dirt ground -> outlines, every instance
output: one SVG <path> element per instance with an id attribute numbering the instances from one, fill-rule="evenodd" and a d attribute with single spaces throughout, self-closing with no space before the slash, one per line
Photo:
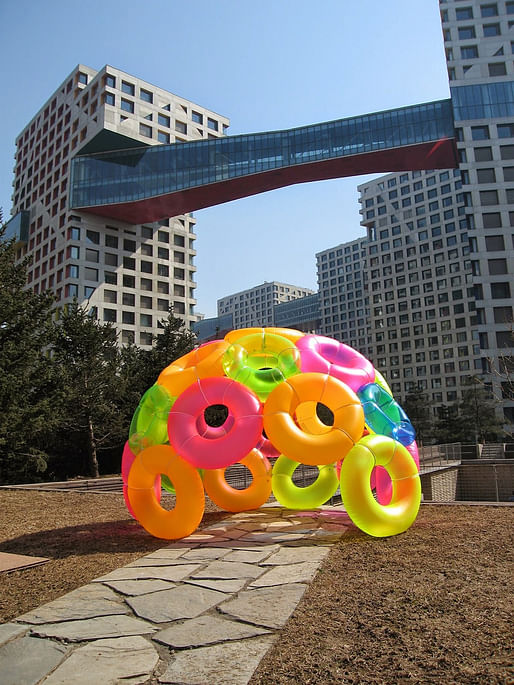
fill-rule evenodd
<path id="1" fill-rule="evenodd" d="M 423 505 L 415 523 L 404 535 L 374 540 L 354 527 L 335 545 L 281 635 L 252 678 L 251 685 L 374 683 L 388 685 L 404 683 L 497 685 L 514 683 L 513 652 L 514 562 L 514 507 L 450 506 Z M 150 537 L 127 513 L 121 495 L 111 494 L 0 491 L 0 551 L 50 557 L 51 562 L 36 568 L 0 574 L 0 621 L 6 621 L 91 580 L 163 546 L 163 541 Z M 226 516 L 209 503 L 202 526 Z"/>

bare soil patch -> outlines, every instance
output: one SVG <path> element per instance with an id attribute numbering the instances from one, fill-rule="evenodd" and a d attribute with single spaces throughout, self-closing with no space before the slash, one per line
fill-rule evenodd
<path id="1" fill-rule="evenodd" d="M 374 540 L 354 527 L 335 545 L 272 650 L 265 657 L 252 679 L 251 685 L 357 684 L 448 683 L 491 685 L 514 683 L 513 657 L 514 555 L 514 507 L 448 506 L 423 506 L 415 523 L 404 535 Z M 0 491 L 0 551 L 49 557 L 51 562 L 36 568 L 0 574 L 0 620 L 6 621 L 167 544 L 150 536 L 128 514 L 121 495 L 72 492 Z M 227 516 L 208 501 L 202 526 Z"/>

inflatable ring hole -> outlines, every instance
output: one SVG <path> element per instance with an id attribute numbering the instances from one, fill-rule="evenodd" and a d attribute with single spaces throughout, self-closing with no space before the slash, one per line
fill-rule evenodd
<path id="1" fill-rule="evenodd" d="M 319 401 L 316 406 L 316 413 L 321 422 L 325 425 L 332 427 L 334 424 L 334 414 L 331 409 Z"/>
<path id="2" fill-rule="evenodd" d="M 204 419 L 206 424 L 210 427 L 218 427 L 222 426 L 226 423 L 229 416 L 229 411 L 227 406 L 222 404 L 209 405 L 209 406 L 205 408 L 204 413 Z"/>
<path id="3" fill-rule="evenodd" d="M 159 503 L 162 508 L 167 511 L 171 511 L 175 507 L 176 499 L 176 493 L 172 482 L 167 475 L 162 473 L 157 475 L 160 476 L 160 480 L 161 490 Z"/>
<path id="4" fill-rule="evenodd" d="M 238 464 L 228 468 L 233 468 L 233 475 L 235 476 L 231 481 L 230 485 L 233 489 L 242 491 L 245 490 L 252 484 L 253 478 L 252 472 L 250 470 L 247 466 L 239 462 Z"/>

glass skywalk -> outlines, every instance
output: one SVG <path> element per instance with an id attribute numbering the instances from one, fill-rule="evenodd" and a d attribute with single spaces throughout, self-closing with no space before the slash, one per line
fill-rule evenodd
<path id="1" fill-rule="evenodd" d="M 102 207 L 132 203 L 218 184 L 257 175 L 268 175 L 268 180 L 253 180 L 238 192 L 231 190 L 230 197 L 212 198 L 212 204 L 297 182 L 350 175 L 353 167 L 346 163 L 339 174 L 334 168 L 324 176 L 318 172 L 314 176 L 302 167 L 391 150 L 454 139 L 454 124 L 451 100 L 442 100 L 287 130 L 234 136 L 176 144 L 150 146 L 78 156 L 73 161 L 71 192 L 71 207 L 92 210 Z M 180 213 L 209 205 L 194 200 L 189 210 L 180 205 Z M 270 180 L 269 172 L 284 171 L 280 182 Z M 447 152 L 447 167 L 456 166 L 456 160 Z M 359 162 L 352 173 L 368 173 Z M 160 209 L 162 218 L 166 213 L 164 206 Z"/>

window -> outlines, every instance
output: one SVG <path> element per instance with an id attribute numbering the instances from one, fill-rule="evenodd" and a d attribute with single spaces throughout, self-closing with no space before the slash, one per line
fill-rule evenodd
<path id="1" fill-rule="evenodd" d="M 158 112 L 158 124 L 169 128 L 170 126 L 170 117 L 162 114 Z"/>
<path id="2" fill-rule="evenodd" d="M 477 58 L 478 56 L 478 49 L 476 45 L 472 45 L 468 46 L 462 46 L 461 49 L 461 58 L 464 59 L 468 59 Z"/>
<path id="3" fill-rule="evenodd" d="M 152 138 L 152 127 L 142 123 L 140 123 L 139 126 L 139 133 L 144 136 L 150 138 Z"/>
<path id="4" fill-rule="evenodd" d="M 142 260 L 140 265 L 141 271 L 142 272 L 151 274 L 152 272 L 152 263 L 144 260 Z"/>
<path id="5" fill-rule="evenodd" d="M 480 7 L 481 11 L 481 17 L 487 17 L 498 16 L 498 8 L 496 3 L 492 3 L 494 4 L 481 5 Z"/>
<path id="6" fill-rule="evenodd" d="M 111 93 L 105 93 L 104 96 L 104 103 L 108 105 L 114 106 L 115 104 L 115 95 Z"/>
<path id="7" fill-rule="evenodd" d="M 142 314 L 144 313 L 140 314 L 140 322 L 141 326 L 146 327 L 152 327 L 152 315 L 148 314 Z"/>
<path id="8" fill-rule="evenodd" d="M 473 11 L 471 7 L 467 7 L 463 8 L 457 8 L 456 11 L 456 17 L 457 21 L 465 20 L 474 18 L 473 17 Z"/>
<path id="9" fill-rule="evenodd" d="M 103 313 L 103 320 L 106 322 L 116 322 L 116 311 L 117 310 L 104 308 Z"/>
<path id="10" fill-rule="evenodd" d="M 109 266 L 118 266 L 118 257 L 116 254 L 110 253 L 105 253 L 104 258 L 104 263 Z"/>
<path id="11" fill-rule="evenodd" d="M 207 123 L 209 129 L 217 131 L 219 130 L 219 126 L 218 121 L 208 118 Z"/>
<path id="12" fill-rule="evenodd" d="M 87 230 L 86 233 L 86 242 L 98 245 L 100 244 L 100 236 L 99 232 L 91 230 Z"/>
<path id="13" fill-rule="evenodd" d="M 113 235 L 106 234 L 105 237 L 105 243 L 106 247 L 115 248 L 119 247 L 118 246 L 118 238 L 115 236 L 111 236 Z"/>
<path id="14" fill-rule="evenodd" d="M 494 168 L 485 168 L 481 169 L 477 169 L 477 179 L 478 183 L 493 183 L 496 181 L 495 172 Z"/>
<path id="15" fill-rule="evenodd" d="M 104 293 L 104 301 L 109 303 L 116 304 L 117 302 L 117 291 L 111 290 L 105 290 Z"/>
<path id="16" fill-rule="evenodd" d="M 509 123 L 507 124 L 497 124 L 497 129 L 498 137 L 501 138 L 514 137 L 514 124 Z"/>
<path id="17" fill-rule="evenodd" d="M 135 270 L 135 267 L 136 263 L 134 258 L 124 257 L 123 258 L 123 268 L 131 270 Z"/>
<path id="18" fill-rule="evenodd" d="M 486 249 L 488 252 L 493 251 L 503 251 L 505 248 L 503 235 L 496 235 L 494 236 L 487 236 L 485 239 L 486 245 Z"/>
<path id="19" fill-rule="evenodd" d="M 91 262 L 98 263 L 99 261 L 99 251 L 87 248 L 86 247 L 85 253 L 85 257 L 86 261 Z"/>
<path id="20" fill-rule="evenodd" d="M 122 322 L 125 324 L 132 324 L 132 326 L 135 322 L 135 316 L 134 312 L 127 311 L 123 311 L 122 314 Z"/>
<path id="21" fill-rule="evenodd" d="M 514 159 L 514 145 L 501 145 L 500 148 L 501 159 L 506 160 Z M 506 170 L 504 167 L 504 178 Z M 513 179 L 508 179 L 508 180 L 512 180 Z"/>
<path id="22" fill-rule="evenodd" d="M 116 80 L 114 76 L 109 74 L 106 74 L 104 78 L 105 87 L 106 86 L 111 88 L 115 88 L 116 84 Z"/>
<path id="23" fill-rule="evenodd" d="M 131 275 L 125 275 L 127 274 L 123 275 L 123 286 L 133 288 L 135 288 L 135 277 Z"/>
<path id="24" fill-rule="evenodd" d="M 512 306 L 505 306 L 501 307 L 493 307 L 494 317 L 494 323 L 508 323 L 512 322 Z"/>
<path id="25" fill-rule="evenodd" d="M 489 127 L 486 125 L 482 126 L 475 126 L 471 127 L 471 134 L 473 140 L 486 140 L 490 138 L 489 133 Z"/>
<path id="26" fill-rule="evenodd" d="M 123 98 L 121 98 L 121 108 L 122 110 L 130 113 L 134 113 L 134 103 Z"/>
<path id="27" fill-rule="evenodd" d="M 152 297 L 146 296 L 141 296 L 140 299 L 140 306 L 145 309 L 152 309 L 153 304 Z"/>
<path id="28" fill-rule="evenodd" d="M 78 75 L 78 82 L 82 84 L 87 85 L 88 81 L 88 75 L 82 72 L 79 72 Z"/>
<path id="29" fill-rule="evenodd" d="M 165 144 L 169 144 L 170 142 L 170 134 L 167 133 L 159 130 L 157 136 L 158 142 Z"/>
<path id="30" fill-rule="evenodd" d="M 501 282 L 497 283 L 491 283 L 491 297 L 494 299 L 510 299 L 511 293 L 510 286 L 509 282 Z"/>
<path id="31" fill-rule="evenodd" d="M 466 40 L 473 39 L 476 37 L 475 30 L 474 26 L 468 26 L 464 27 L 459 27 L 458 30 L 458 34 L 459 40 Z"/>
<path id="32" fill-rule="evenodd" d="M 488 63 L 489 76 L 493 77 L 506 75 L 506 65 L 502 62 L 497 63 Z"/>
<path id="33" fill-rule="evenodd" d="M 117 274 L 113 272 L 105 271 L 104 272 L 104 280 L 106 284 L 113 285 L 117 285 Z"/>
<path id="34" fill-rule="evenodd" d="M 485 191 L 480 191 L 480 201 L 481 205 L 485 206 L 490 205 L 494 205 L 498 204 L 498 194 L 497 190 L 489 190 Z"/>
<path id="35" fill-rule="evenodd" d="M 493 159 L 492 152 L 492 147 L 480 147 L 478 148 L 474 148 L 475 161 L 479 162 L 484 161 L 490 161 Z"/>
<path id="36" fill-rule="evenodd" d="M 507 268 L 507 262 L 505 258 L 501 259 L 489 259 L 488 261 L 489 275 L 502 275 L 508 273 Z"/>
<path id="37" fill-rule="evenodd" d="M 158 248 L 158 258 L 161 259 L 168 260 L 169 258 L 169 251 L 167 248 L 159 247 Z"/>
<path id="38" fill-rule="evenodd" d="M 140 99 L 145 102 L 149 103 L 153 103 L 153 95 L 151 92 L 141 88 L 140 91 Z"/>
<path id="39" fill-rule="evenodd" d="M 128 82 L 122 80 L 121 91 L 129 95 L 134 96 L 135 94 L 135 89 L 134 85 Z"/>
<path id="40" fill-rule="evenodd" d="M 484 228 L 497 228 L 501 227 L 501 214 L 498 212 L 491 212 L 482 214 L 482 217 Z"/>
<path id="41" fill-rule="evenodd" d="M 86 280 L 97 282 L 98 282 L 98 269 L 87 267 L 86 267 L 84 271 L 84 275 Z"/>
<path id="42" fill-rule="evenodd" d="M 483 26 L 483 29 L 484 37 L 490 37 L 500 35 L 500 25 L 498 24 L 488 24 Z"/>
<path id="43" fill-rule="evenodd" d="M 203 115 L 200 113 L 193 110 L 192 113 L 192 118 L 193 122 L 203 125 Z"/>

